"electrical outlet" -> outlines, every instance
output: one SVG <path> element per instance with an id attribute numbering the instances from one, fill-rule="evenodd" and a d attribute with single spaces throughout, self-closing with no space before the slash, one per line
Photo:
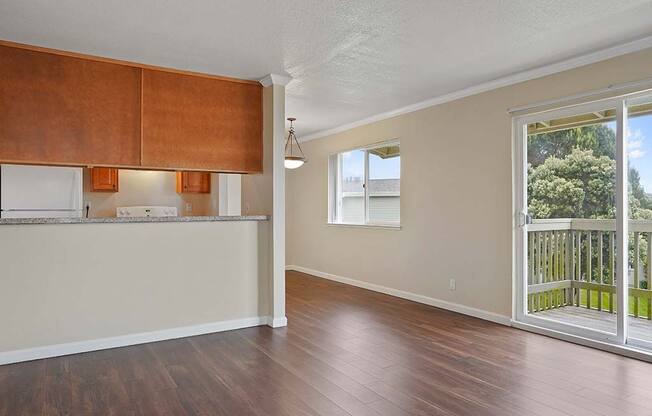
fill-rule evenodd
<path id="1" fill-rule="evenodd" d="M 450 279 L 449 282 L 449 290 L 454 291 L 456 290 L 456 280 L 454 279 Z"/>
<path id="2" fill-rule="evenodd" d="M 192 212 L 192 208 L 193 208 L 191 203 L 189 202 L 187 202 L 186 205 L 186 211 L 188 212 Z"/>

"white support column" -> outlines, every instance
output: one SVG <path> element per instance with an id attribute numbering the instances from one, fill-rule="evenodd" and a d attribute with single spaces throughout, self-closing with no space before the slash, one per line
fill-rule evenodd
<path id="1" fill-rule="evenodd" d="M 627 180 L 628 176 L 627 149 L 627 109 L 625 101 L 621 101 L 617 107 L 616 180 L 616 267 L 617 293 L 617 342 L 624 345 L 627 341 L 628 319 L 628 246 L 629 242 L 628 227 L 628 185 Z"/>
<path id="2" fill-rule="evenodd" d="M 272 195 L 272 249 L 271 264 L 272 276 L 271 293 L 272 297 L 271 308 L 271 320 L 268 325 L 275 328 L 287 326 L 287 319 L 285 315 L 285 177 L 284 156 L 285 134 L 285 87 L 291 78 L 274 74 L 270 74 L 260 81 L 268 94 L 272 93 L 272 114 L 266 117 L 273 136 L 272 141 L 272 165 L 271 169 Z"/>

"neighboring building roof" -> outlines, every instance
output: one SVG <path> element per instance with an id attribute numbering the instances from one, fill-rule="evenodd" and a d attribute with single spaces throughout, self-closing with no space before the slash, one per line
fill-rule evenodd
<path id="1" fill-rule="evenodd" d="M 371 179 L 369 182 L 369 189 L 370 195 L 400 195 L 400 179 Z M 342 192 L 350 195 L 356 193 L 361 193 L 362 185 L 362 178 L 347 178 L 343 180 L 343 187 Z"/>

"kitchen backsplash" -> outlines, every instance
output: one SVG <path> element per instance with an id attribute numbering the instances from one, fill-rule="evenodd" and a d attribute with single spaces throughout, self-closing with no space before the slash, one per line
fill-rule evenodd
<path id="1" fill-rule="evenodd" d="M 217 174 L 211 174 L 211 194 L 177 194 L 176 189 L 176 173 L 163 171 L 145 171 L 120 169 L 119 174 L 119 192 L 90 192 L 90 169 L 84 169 L 84 206 L 90 201 L 90 210 L 89 217 L 114 217 L 116 213 L 116 207 L 145 205 L 168 206 L 176 206 L 180 216 L 209 215 L 217 215 L 218 209 L 218 192 L 217 187 L 218 181 Z"/>

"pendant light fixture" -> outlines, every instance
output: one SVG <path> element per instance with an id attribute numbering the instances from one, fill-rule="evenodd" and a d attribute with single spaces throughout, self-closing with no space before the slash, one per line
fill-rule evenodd
<path id="1" fill-rule="evenodd" d="M 290 126 L 288 135 L 285 146 L 285 157 L 284 164 L 285 168 L 290 169 L 295 169 L 301 167 L 307 160 L 303 152 L 295 135 L 293 124 L 293 122 L 297 119 L 291 117 L 286 119 L 290 122 Z M 298 152 L 296 155 L 294 150 L 295 146 L 298 150 Z"/>

